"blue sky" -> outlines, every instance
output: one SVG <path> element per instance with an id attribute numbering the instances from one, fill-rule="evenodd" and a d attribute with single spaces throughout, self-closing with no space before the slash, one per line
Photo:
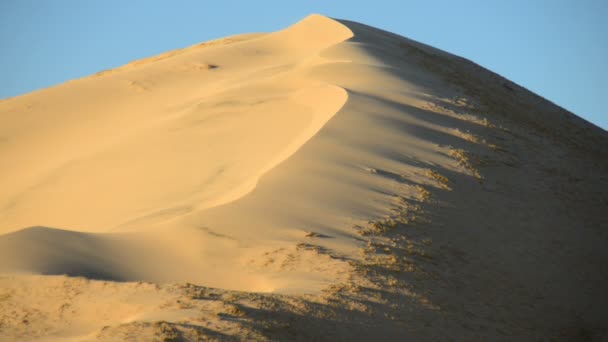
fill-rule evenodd
<path id="1" fill-rule="evenodd" d="M 603 128 L 608 130 L 608 110 L 603 101 L 608 95 L 608 0 L 526 0 L 495 1 L 487 0 L 441 1 L 437 0 L 415 1 L 399 0 L 351 1 L 245 1 L 218 0 L 214 1 L 61 0 L 47 1 L 25 0 L 0 0 L 0 98 L 10 97 L 78 78 L 137 59 L 211 39 L 239 33 L 275 31 L 294 23 L 312 12 L 360 22 L 394 32 L 468 58 L 543 96 Z"/>

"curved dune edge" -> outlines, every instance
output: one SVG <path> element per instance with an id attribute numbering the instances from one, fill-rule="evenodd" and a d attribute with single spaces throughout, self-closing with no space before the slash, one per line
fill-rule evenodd
<path id="1" fill-rule="evenodd" d="M 311 16 L 285 30 L 232 44 L 215 46 L 211 49 L 188 48 L 167 58 L 152 58 L 99 79 L 80 80 L 6 101 L 0 111 L 7 111 L 0 133 L 10 143 L 0 145 L 0 160 L 7 165 L 20 165 L 5 170 L 0 182 L 4 190 L 0 200 L 0 226 L 3 232 L 15 231 L 24 227 L 40 225 L 94 232 L 149 229 L 149 217 L 165 217 L 227 203 L 251 192 L 260 177 L 292 154 L 318 131 L 347 100 L 345 91 L 307 75 L 307 71 L 333 60 L 319 57 L 322 51 L 351 37 L 353 32 L 337 22 L 321 16 Z M 219 66 L 209 70 L 200 70 L 201 63 Z"/>
<path id="2" fill-rule="evenodd" d="M 246 172 L 246 178 L 238 177 L 238 183 L 222 188 L 218 195 L 210 198 L 201 197 L 195 192 L 180 200 L 170 202 L 170 208 L 141 212 L 118 223 L 112 230 L 136 230 L 141 232 L 104 234 L 64 230 L 64 228 L 81 229 L 86 225 L 70 224 L 70 214 L 51 221 L 35 217 L 30 223 L 40 222 L 51 223 L 47 226 L 34 226 L 0 236 L 0 273 L 64 274 L 89 278 L 122 281 L 141 280 L 159 282 L 192 281 L 229 289 L 259 292 L 315 292 L 335 281 L 334 271 L 329 272 L 322 268 L 332 264 L 346 276 L 347 265 L 311 251 L 300 251 L 292 244 L 281 242 L 263 242 L 254 248 L 242 248 L 231 242 L 227 243 L 208 231 L 181 225 L 165 228 L 166 222 L 171 222 L 185 214 L 234 202 L 254 191 L 259 180 L 294 154 L 320 131 L 348 100 L 347 92 L 342 88 L 309 76 L 307 71 L 334 61 L 320 56 L 322 51 L 351 37 L 352 33 L 348 28 L 328 18 L 313 15 L 285 30 L 229 45 L 231 49 L 256 41 L 254 47 L 260 46 L 276 53 L 286 53 L 288 60 L 303 60 L 300 66 L 286 73 L 262 75 L 271 80 L 248 79 L 243 85 L 252 89 L 253 94 L 244 93 L 257 102 L 256 93 L 263 101 L 261 110 L 254 107 L 229 107 L 262 116 L 265 111 L 290 114 L 300 127 L 290 128 L 294 133 L 275 147 L 276 151 L 264 163 Z M 89 156 L 77 157 L 66 165 L 52 171 L 53 181 L 44 180 L 19 196 L 15 203 L 19 205 L 37 196 L 35 191 L 44 193 L 48 184 L 75 189 L 74 185 L 59 178 L 64 174 L 75 176 L 94 174 L 94 170 L 109 170 L 113 167 L 107 161 L 122 150 L 133 151 L 135 158 L 140 151 L 138 139 L 150 145 L 149 149 L 171 143 L 159 129 L 179 127 L 180 132 L 191 128 L 182 124 L 191 122 L 189 118 L 206 114 L 207 102 L 196 101 L 168 117 L 133 131 L 132 136 L 127 136 L 98 151 L 86 152 Z M 128 72 L 151 72 L 176 58 L 186 58 L 198 48 L 194 47 L 134 62 L 108 73 L 103 80 L 110 80 Z M 308 256 L 300 261 L 291 262 L 289 269 L 267 270 L 250 264 L 262 253 L 277 251 L 277 257 L 292 258 L 294 254 Z M 238 100 L 240 83 L 220 91 L 217 108 L 223 108 L 222 103 Z M 92 215 L 85 222 L 98 224 L 93 217 L 105 212 L 86 210 L 84 214 L 72 211 L 72 216 Z M 275 115 L 269 117 L 268 126 L 279 125 L 288 121 L 276 123 L 271 119 L 282 119 Z M 51 204 L 46 197 L 40 197 L 40 206 Z M 94 182 L 82 190 L 95 192 Z M 274 87 L 280 90 L 257 91 L 264 87 Z M 295 47 L 290 44 L 304 39 L 304 44 Z M 214 45 L 216 53 L 220 53 L 224 45 Z M 222 270 L 215 266 L 218 262 L 228 269 Z M 28 212 L 36 212 L 36 206 L 30 206 Z M 130 141 L 135 145 L 135 149 L 128 150 Z M 150 91 L 142 86 L 141 91 Z"/>
<path id="3" fill-rule="evenodd" d="M 207 209 L 223 205 L 237 200 L 245 196 L 253 191 L 262 177 L 271 170 L 276 167 L 296 153 L 304 144 L 315 136 L 322 128 L 344 105 L 348 100 L 348 94 L 343 88 L 331 85 L 324 85 L 319 87 L 302 89 L 295 94 L 293 98 L 297 103 L 307 106 L 313 101 L 318 101 L 319 106 L 313 110 L 321 115 L 314 116 L 308 127 L 290 142 L 267 164 L 261 168 L 250 178 L 237 187 L 228 191 L 224 195 L 197 207 L 200 209 Z"/>
<path id="4" fill-rule="evenodd" d="M 277 249 L 268 249 L 268 244 L 254 248 L 242 249 L 229 242 L 210 238 L 205 230 L 180 230 L 176 236 L 175 231 L 121 233 L 117 234 L 99 233 L 86 233 L 46 227 L 32 227 L 4 235 L 0 239 L 0 275 L 63 275 L 98 280 L 124 282 L 144 281 L 162 284 L 185 282 L 204 284 L 211 287 L 233 290 L 263 293 L 317 293 L 322 289 L 346 277 L 351 272 L 348 265 L 327 255 L 320 255 L 313 250 L 302 250 L 298 247 L 276 243 Z M 288 266 L 275 269 L 263 267 L 264 260 L 255 260 L 270 252 L 276 258 L 289 260 Z M 250 256 L 255 258 L 243 263 L 243 256 Z"/>
<path id="5" fill-rule="evenodd" d="M 0 274 L 31 274 L 79 276 L 94 279 L 121 281 L 146 281 L 162 283 L 188 281 L 231 290 L 244 290 L 253 292 L 314 293 L 349 274 L 349 265 L 311 251 L 298 252 L 296 246 L 280 243 L 262 244 L 254 248 L 241 249 L 233 243 L 226 244 L 204 230 L 185 228 L 164 229 L 161 225 L 160 229 L 128 233 L 89 233 L 60 229 L 56 227 L 31 227 L 0 236 Z M 322 104 L 307 129 L 286 146 L 280 154 L 248 181 L 227 193 L 226 197 L 217 199 L 215 203 L 205 205 L 211 207 L 237 201 L 255 189 L 258 180 L 291 156 L 310 139 L 337 113 L 347 100 L 348 94 L 343 88 L 327 85 L 298 91 L 293 97 L 296 102 L 306 105 L 313 99 Z M 289 265 L 294 271 L 256 269 L 248 260 L 244 265 L 242 258 L 247 255 L 254 259 L 263 254 L 277 249 L 282 250 L 275 256 L 289 258 L 296 254 L 305 255 L 304 260 Z M 221 270 L 216 267 L 218 263 L 223 265 Z M 330 272 L 326 267 L 334 267 Z M 342 275 L 336 277 L 335 271 Z M 200 254 L 201 249 L 208 251 Z"/>
<path id="6" fill-rule="evenodd" d="M 167 228 L 128 233 L 93 233 L 59 229 L 55 227 L 31 227 L 0 236 L 0 274 L 32 274 L 77 276 L 95 279 L 118 281 L 146 281 L 162 283 L 188 281 L 231 290 L 244 290 L 254 292 L 314 293 L 349 274 L 349 265 L 311 251 L 298 252 L 298 247 L 281 243 L 262 244 L 254 248 L 241 249 L 234 243 L 226 244 L 204 230 L 178 227 Z M 348 99 L 347 91 L 339 87 L 328 85 L 321 85 L 314 88 L 305 88 L 293 95 L 293 100 L 307 107 L 312 99 L 322 102 L 315 110 L 316 114 L 306 129 L 295 138 L 267 165 L 238 187 L 227 192 L 225 196 L 203 206 L 208 208 L 236 201 L 254 190 L 259 179 L 290 157 L 309 140 L 336 114 Z M 254 259 L 263 254 L 278 249 L 282 250 L 276 256 L 290 258 L 296 254 L 305 255 L 304 260 L 292 263 L 290 267 L 293 271 L 259 269 L 242 260 L 245 255 Z M 330 272 L 326 267 L 334 267 Z M 342 275 L 336 277 L 335 271 Z M 218 269 L 218 262 L 223 266 Z"/>

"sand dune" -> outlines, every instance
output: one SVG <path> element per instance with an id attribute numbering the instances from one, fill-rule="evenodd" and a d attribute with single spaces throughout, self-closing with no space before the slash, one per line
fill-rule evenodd
<path id="1" fill-rule="evenodd" d="M 240 35 L 201 44 L 138 61 L 88 77 L 0 102 L 0 340 L 89 340 L 312 339 L 343 340 L 381 338 L 424 340 L 600 339 L 607 336 L 600 318 L 608 276 L 602 267 L 608 259 L 605 249 L 607 220 L 603 212 L 608 202 L 608 133 L 507 80 L 464 59 L 411 40 L 357 23 L 313 14 L 292 26 L 274 33 Z"/>
<path id="2" fill-rule="evenodd" d="M 61 230 L 45 230 L 43 239 L 39 228 L 11 236 L 11 246 L 29 246 L 12 251 L 5 260 L 18 259 L 20 267 L 2 265 L 4 269 L 23 269 L 41 273 L 74 274 L 70 260 L 89 260 L 81 274 L 106 274 L 109 279 L 196 281 L 214 280 L 210 284 L 229 288 L 256 289 L 250 280 L 235 284 L 234 277 L 244 271 L 233 259 L 240 256 L 239 245 L 256 243 L 237 233 L 228 240 L 214 231 L 224 232 L 224 228 L 203 220 L 185 224 L 180 218 L 239 200 L 253 191 L 259 179 L 295 153 L 324 126 L 346 101 L 347 95 L 343 89 L 311 75 L 316 67 L 334 62 L 321 56 L 323 50 L 350 37 L 352 32 L 343 25 L 322 17 L 310 17 L 287 30 L 226 45 L 199 46 L 128 65 L 103 76 L 74 81 L 62 86 L 14 99 L 7 105 L 42 101 L 45 106 L 29 109 L 25 115 L 7 115 L 2 134 L 7 137 L 3 164 L 21 166 L 4 171 L 2 225 L 4 232 L 41 224 L 51 227 L 99 233 L 108 232 L 143 231 L 135 240 L 136 250 L 152 250 L 145 246 L 151 236 L 178 235 L 176 245 L 157 247 L 165 259 L 174 257 L 200 270 L 220 261 L 225 268 L 238 267 L 226 277 L 207 272 L 199 276 L 188 268 L 171 276 L 163 274 L 169 270 L 157 266 L 151 274 L 132 267 L 129 274 L 94 257 L 117 253 L 132 247 L 106 241 L 106 235 L 82 234 L 79 239 L 95 242 L 80 253 L 72 248 Z M 57 241 L 37 256 L 12 254 L 39 245 Z M 213 68 L 194 73 L 183 67 L 209 61 Z M 61 266 L 44 269 L 56 253 L 62 256 L 54 263 Z M 241 223 L 237 230 L 259 232 Z M 227 213 L 247 221 L 247 214 Z M 203 247 L 217 244 L 226 246 L 221 248 Z M 256 250 L 280 244 L 273 242 Z M 189 243 L 193 239 L 200 241 L 196 246 Z M 288 186 L 278 192 L 284 196 Z M 271 201 L 259 204 L 270 207 Z M 272 236 L 258 240 L 273 240 Z M 128 256 L 126 263 L 135 260 Z"/>

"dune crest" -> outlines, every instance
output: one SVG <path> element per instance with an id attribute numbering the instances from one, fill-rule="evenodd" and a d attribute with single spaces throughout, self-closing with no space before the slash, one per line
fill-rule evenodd
<path id="1" fill-rule="evenodd" d="M 329 44 L 348 38 L 343 32 L 327 32 L 332 25 L 344 28 L 341 24 L 319 16 L 312 16 L 284 31 L 261 38 L 250 44 L 246 41 L 212 49 L 186 49 L 182 52 L 132 64 L 101 80 L 81 80 L 11 100 L 6 106 L 8 114 L 4 116 L 3 134 L 9 141 L 2 146 L 5 165 L 21 165 L 4 171 L 1 225 L 6 232 L 37 224 L 91 231 L 110 231 L 127 222 L 173 208 L 203 208 L 229 202 L 252 190 L 259 177 L 294 152 L 320 128 L 346 101 L 346 94 L 341 89 L 305 76 L 305 72 L 321 62 L 298 67 L 296 61 L 314 57 Z M 199 74 L 181 69 L 185 65 L 199 65 L 201 60 L 215 61 L 216 67 Z M 310 31 L 313 38 L 305 51 L 294 53 L 290 42 L 297 42 Z M 235 51 L 249 62 L 235 65 L 229 60 Z M 264 54 L 275 54 L 276 49 L 290 55 L 270 60 Z M 70 108 L 61 108 L 68 95 L 77 98 Z M 23 113 L 21 104 L 44 102 L 44 107 L 28 107 Z M 112 96 L 112 103 L 104 103 L 106 96 Z M 324 30 L 323 41 L 318 40 L 320 30 Z M 122 196 L 116 196 L 116 189 L 121 189 Z M 91 192 L 95 194 L 95 200 L 89 200 Z M 263 55 L 257 59 L 251 53 Z M 314 97 L 321 101 L 307 101 Z"/>

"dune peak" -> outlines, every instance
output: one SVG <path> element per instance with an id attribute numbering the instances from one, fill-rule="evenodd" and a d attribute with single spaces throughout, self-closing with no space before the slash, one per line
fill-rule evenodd
<path id="1" fill-rule="evenodd" d="M 337 20 L 332 18 L 317 14 L 311 14 L 293 25 L 281 31 L 277 32 L 278 35 L 289 35 L 289 40 L 290 48 L 298 50 L 306 49 L 312 46 L 319 48 L 325 48 L 346 40 L 353 36 L 353 32 L 346 26 Z"/>

